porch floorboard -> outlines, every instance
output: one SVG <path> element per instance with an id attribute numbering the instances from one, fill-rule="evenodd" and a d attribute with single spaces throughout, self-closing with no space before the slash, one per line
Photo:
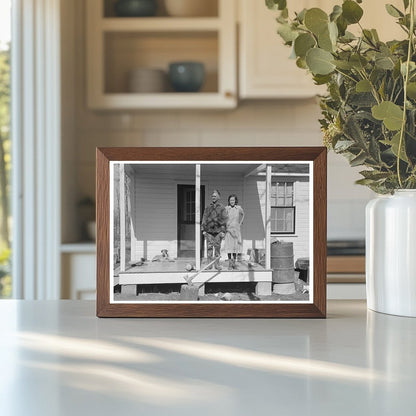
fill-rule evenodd
<path id="1" fill-rule="evenodd" d="M 131 266 L 121 273 L 118 270 L 118 274 L 134 274 L 141 273 L 139 274 L 148 273 L 165 273 L 180 272 L 185 274 L 188 273 L 195 273 L 195 271 L 189 272 L 185 269 L 187 264 L 195 264 L 194 259 L 178 259 L 173 261 L 147 262 L 139 266 L 135 265 Z M 236 262 L 238 270 L 233 270 L 233 272 L 244 271 L 263 271 L 266 269 L 259 264 L 248 263 L 247 261 Z M 228 260 L 219 261 L 223 271 L 228 271 Z M 208 262 L 205 258 L 201 263 L 201 268 L 203 268 Z"/>

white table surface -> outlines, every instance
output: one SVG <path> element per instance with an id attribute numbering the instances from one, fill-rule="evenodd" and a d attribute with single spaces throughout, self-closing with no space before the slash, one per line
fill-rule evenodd
<path id="1" fill-rule="evenodd" d="M 378 314 L 367 310 L 363 301 L 329 301 L 327 320 L 203 319 L 99 319 L 95 317 L 95 303 L 87 301 L 0 301 L 0 416 L 71 415 L 194 415 L 332 415 L 416 415 L 416 319 Z"/>

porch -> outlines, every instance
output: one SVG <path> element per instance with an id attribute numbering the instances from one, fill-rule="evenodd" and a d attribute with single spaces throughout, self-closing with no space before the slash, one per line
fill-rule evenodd
<path id="1" fill-rule="evenodd" d="M 147 262 L 140 265 L 134 265 L 123 272 L 119 272 L 114 281 L 121 286 L 121 293 L 125 295 L 134 295 L 137 289 L 137 285 L 144 285 L 183 284 L 187 283 L 185 277 L 197 274 L 196 270 L 187 271 L 186 266 L 191 263 L 190 259 L 178 259 L 171 262 Z M 221 271 L 214 269 L 203 271 L 193 279 L 192 283 L 199 286 L 199 295 L 205 295 L 205 283 L 255 283 L 255 294 L 259 296 L 269 296 L 272 292 L 272 269 L 266 269 L 258 263 L 251 263 L 243 260 L 236 263 L 239 269 L 232 270 L 228 270 L 228 261 L 220 261 Z M 205 264 L 202 262 L 201 267 L 203 268 Z"/>
<path id="2" fill-rule="evenodd" d="M 204 293 L 205 283 L 214 284 L 250 284 L 258 295 L 269 296 L 272 292 L 271 244 L 272 238 L 272 223 L 276 225 L 276 216 L 272 214 L 272 205 L 277 205 L 277 181 L 289 181 L 292 185 L 291 202 L 295 205 L 295 190 L 301 201 L 293 212 L 298 217 L 297 228 L 303 226 L 306 232 L 286 236 L 301 248 L 307 247 L 308 235 L 307 231 L 309 166 L 305 164 L 270 164 L 248 163 L 226 164 L 211 163 L 157 164 L 130 163 L 114 165 L 114 182 L 121 192 L 113 201 L 119 212 L 114 212 L 114 218 L 119 224 L 119 233 L 114 233 L 114 253 L 119 252 L 119 259 L 113 263 L 118 266 L 114 273 L 114 286 L 119 284 L 123 294 L 135 294 L 138 286 L 186 284 L 186 275 L 192 275 L 205 267 L 207 255 L 205 242 L 201 232 L 201 220 L 204 209 L 210 202 L 209 196 L 213 189 L 219 189 L 222 195 L 222 203 L 226 204 L 228 195 L 236 193 L 245 212 L 245 219 L 242 227 L 243 247 L 237 270 L 228 270 L 227 253 L 222 249 L 221 256 L 222 271 L 202 270 L 192 282 L 200 287 L 200 294 Z M 193 264 L 194 271 L 187 271 L 187 264 Z M 249 254 L 262 252 L 261 258 Z M 150 261 L 157 257 L 162 261 Z M 302 253 L 303 258 L 310 253 Z M 160 255 L 166 252 L 166 258 Z"/>

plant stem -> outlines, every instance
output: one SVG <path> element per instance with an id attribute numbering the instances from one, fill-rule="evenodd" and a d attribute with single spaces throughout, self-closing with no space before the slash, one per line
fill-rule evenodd
<path id="1" fill-rule="evenodd" d="M 397 172 L 399 184 L 400 188 L 403 188 L 400 171 L 400 160 L 401 152 L 403 144 L 406 125 L 407 96 L 407 85 L 409 77 L 409 72 L 410 64 L 412 53 L 413 46 L 414 28 L 414 0 L 410 0 L 409 7 L 410 5 L 410 26 L 408 42 L 408 51 L 406 63 L 406 69 L 404 79 L 404 92 L 403 113 L 398 150 L 397 159 Z"/>
<path id="2" fill-rule="evenodd" d="M 369 78 L 366 73 L 364 68 L 363 67 L 361 72 L 360 70 L 360 74 L 364 80 L 365 79 L 370 85 L 372 94 L 378 105 L 379 103 L 380 105 L 380 100 L 378 94 L 378 93 L 374 85 Z"/>
<path id="3" fill-rule="evenodd" d="M 335 71 L 344 76 L 347 78 L 348 78 L 355 83 L 359 82 L 354 78 L 338 69 L 339 68 L 335 68 Z"/>

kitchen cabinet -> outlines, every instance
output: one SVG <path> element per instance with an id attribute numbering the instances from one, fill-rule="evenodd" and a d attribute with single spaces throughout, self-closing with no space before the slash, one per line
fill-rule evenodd
<path id="1" fill-rule="evenodd" d="M 171 17 L 162 14 L 154 17 L 114 17 L 110 2 L 103 0 L 87 0 L 86 5 L 87 18 L 86 22 L 87 36 L 87 100 L 89 109 L 147 109 L 170 108 L 233 108 L 237 105 L 236 30 L 236 6 L 234 1 L 226 0 L 209 0 L 218 2 L 217 15 L 204 17 Z M 129 92 L 127 79 L 130 71 L 142 68 L 168 70 L 169 63 L 179 61 L 198 61 L 204 63 L 206 75 L 204 84 L 200 92 L 177 93 L 167 88 L 164 92 L 152 93 L 139 93 Z"/>
<path id="2" fill-rule="evenodd" d="M 61 298 L 65 299 L 80 300 L 95 300 L 96 296 L 96 264 L 95 243 L 76 243 L 74 244 L 63 244 L 61 247 L 61 265 L 62 267 Z"/>
<path id="3" fill-rule="evenodd" d="M 296 66 L 295 60 L 289 58 L 292 50 L 284 44 L 277 32 L 277 25 L 275 18 L 279 12 L 268 10 L 263 1 L 239 0 L 239 94 L 241 99 L 277 99 L 308 98 L 325 92 L 325 87 L 314 85 L 310 74 Z M 403 38 L 403 33 L 392 17 L 388 15 L 383 4 L 376 0 L 367 0 L 360 5 L 364 10 L 364 15 L 361 23 L 364 27 L 377 29 L 381 40 L 385 41 L 394 38 Z M 288 5 L 291 11 L 299 11 L 305 8 L 318 7 L 330 13 L 334 4 L 343 3 L 329 0 L 299 0 Z M 391 3 L 402 9 L 402 0 L 392 0 Z M 358 25 L 352 25 L 348 30 L 357 33 L 359 29 Z"/>
<path id="4" fill-rule="evenodd" d="M 283 99 L 312 97 L 323 91 L 322 87 L 318 87 L 313 84 L 312 77 L 303 70 L 297 67 L 294 60 L 289 58 L 291 51 L 283 42 L 277 34 L 276 11 L 268 10 L 263 1 L 239 0 L 239 94 L 242 99 L 256 98 L 263 99 Z M 296 4 L 296 10 L 300 10 L 305 7 L 324 7 L 324 1 L 314 0 L 298 0 Z"/>

